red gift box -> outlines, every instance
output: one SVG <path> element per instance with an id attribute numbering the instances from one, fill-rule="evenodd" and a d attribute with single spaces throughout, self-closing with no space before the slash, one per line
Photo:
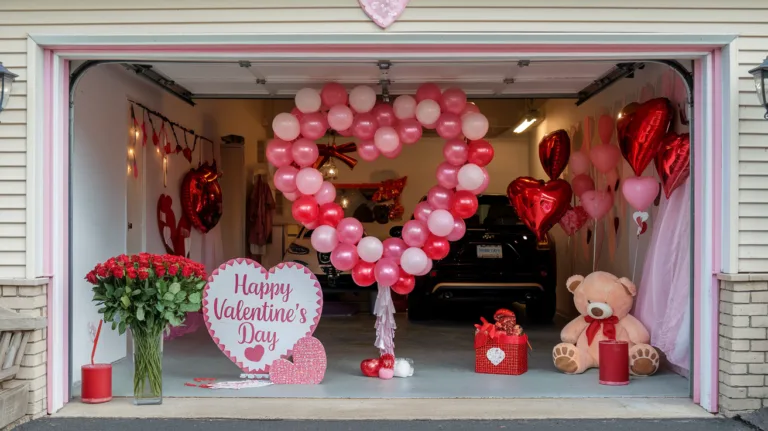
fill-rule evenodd
<path id="1" fill-rule="evenodd" d="M 475 361 L 476 365 L 475 369 L 476 373 L 515 375 L 520 375 L 526 372 L 528 368 L 528 335 L 511 335 L 497 330 L 495 326 L 483 320 L 483 326 L 477 325 L 474 344 L 476 356 Z"/>

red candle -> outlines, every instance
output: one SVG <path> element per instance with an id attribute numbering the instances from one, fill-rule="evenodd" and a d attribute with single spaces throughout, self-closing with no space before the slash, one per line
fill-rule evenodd
<path id="1" fill-rule="evenodd" d="M 81 370 L 82 384 L 81 398 L 83 403 L 94 404 L 109 402 L 112 398 L 112 364 L 88 364 L 83 366 Z"/>
<path id="2" fill-rule="evenodd" d="M 599 384 L 616 386 L 629 384 L 629 369 L 628 342 L 624 341 L 607 340 L 599 341 Z"/>

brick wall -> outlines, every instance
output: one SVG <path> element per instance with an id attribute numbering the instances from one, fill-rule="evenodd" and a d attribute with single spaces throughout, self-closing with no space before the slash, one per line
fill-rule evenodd
<path id="1" fill-rule="evenodd" d="M 768 280 L 757 280 L 748 275 L 736 275 L 720 282 L 719 345 L 719 396 L 720 412 L 729 417 L 768 406 L 768 364 L 765 359 L 768 348 Z"/>
<path id="2" fill-rule="evenodd" d="M 27 419 L 34 419 L 47 414 L 47 389 L 46 385 L 47 357 L 47 329 L 41 329 L 33 332 L 30 338 L 16 379 L 2 383 L 3 388 L 15 387 L 26 383 L 29 384 L 29 394 L 27 414 Z M 0 306 L 33 316 L 47 316 L 47 280 L 0 280 L 0 288 L 2 292 L 0 299 Z"/>

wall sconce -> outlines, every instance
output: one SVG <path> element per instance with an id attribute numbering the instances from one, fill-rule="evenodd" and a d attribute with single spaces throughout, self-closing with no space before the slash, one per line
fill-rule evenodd
<path id="1" fill-rule="evenodd" d="M 18 76 L 7 69 L 3 66 L 2 62 L 0 62 L 0 112 L 2 112 L 6 107 L 9 101 L 13 83 Z"/>
<path id="2" fill-rule="evenodd" d="M 749 73 L 753 76 L 758 99 L 761 105 L 766 111 L 764 118 L 768 121 L 768 90 L 767 86 L 768 82 L 768 58 L 767 56 L 761 65 L 749 71 Z"/>

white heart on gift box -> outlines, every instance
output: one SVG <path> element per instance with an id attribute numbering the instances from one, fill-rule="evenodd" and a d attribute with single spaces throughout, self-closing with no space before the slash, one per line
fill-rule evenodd
<path id="1" fill-rule="evenodd" d="M 505 353 L 501 348 L 494 347 L 487 350 L 486 356 L 491 363 L 495 366 L 498 366 L 505 358 Z"/>

